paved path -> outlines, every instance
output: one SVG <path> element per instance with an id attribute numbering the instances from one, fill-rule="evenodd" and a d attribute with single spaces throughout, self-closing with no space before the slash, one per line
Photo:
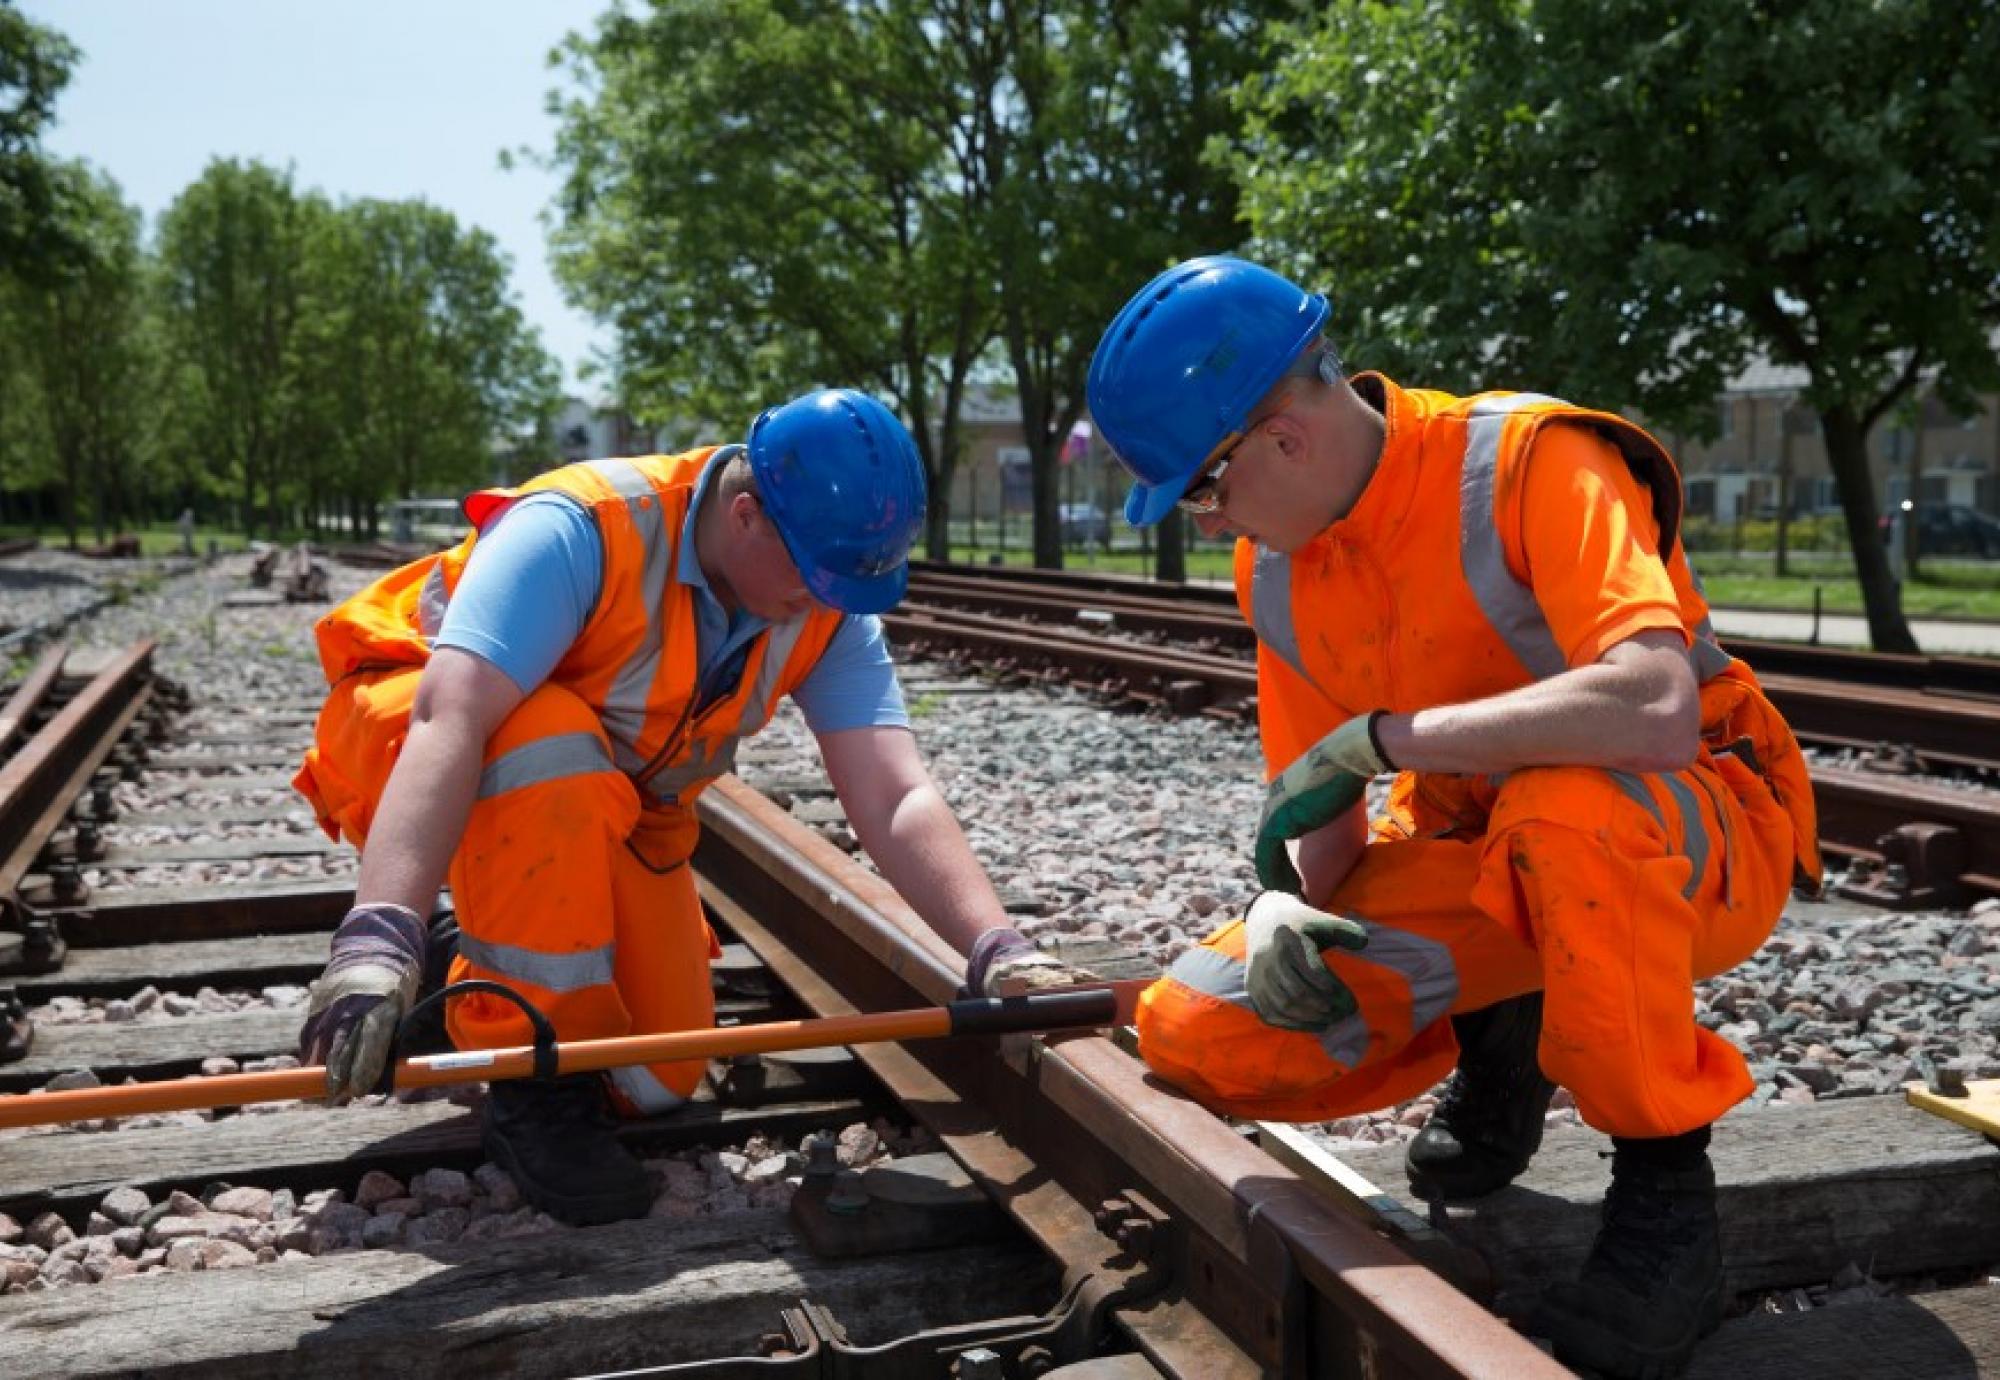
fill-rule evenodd
<path id="1" fill-rule="evenodd" d="M 2000 656 L 2000 623 L 1917 620 L 1912 620 L 1911 629 L 1924 653 Z M 1712 616 L 1720 634 L 1771 640 L 1808 641 L 1812 635 L 1813 619 L 1811 614 L 1716 608 Z M 1865 648 L 1870 644 L 1865 620 L 1858 615 L 1822 615 L 1819 627 L 1819 641 L 1827 645 Z"/>

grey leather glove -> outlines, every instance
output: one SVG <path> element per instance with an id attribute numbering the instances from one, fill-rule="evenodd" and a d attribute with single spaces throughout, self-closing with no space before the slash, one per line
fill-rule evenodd
<path id="1" fill-rule="evenodd" d="M 1005 994 L 1011 981 L 1018 979 L 1030 993 L 1099 981 L 1098 976 L 1086 969 L 1071 966 L 1040 950 L 1033 941 L 1011 928 L 988 929 L 976 939 L 968 959 L 966 988 L 973 996 L 996 997 Z"/>
<path id="2" fill-rule="evenodd" d="M 397 1029 L 415 999 L 423 971 L 425 921 L 413 911 L 399 905 L 378 903 L 354 906 L 333 935 L 330 960 L 315 984 L 300 1038 L 301 1056 L 307 1064 L 325 1064 L 327 1101 L 334 1106 L 376 1088 L 393 1050 Z"/>
<path id="3" fill-rule="evenodd" d="M 1322 1031 L 1355 1011 L 1357 1002 L 1349 988 L 1322 963 L 1321 952 L 1330 947 L 1359 951 L 1369 942 L 1366 930 L 1358 922 L 1324 912 L 1283 891 L 1268 890 L 1257 896 L 1246 916 L 1247 990 L 1253 1010 L 1263 1022 L 1276 1028 L 1312 1032 Z"/>

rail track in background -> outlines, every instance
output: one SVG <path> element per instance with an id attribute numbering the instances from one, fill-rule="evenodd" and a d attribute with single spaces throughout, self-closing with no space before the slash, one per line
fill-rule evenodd
<path id="1" fill-rule="evenodd" d="M 1594 1224 L 1593 1155 L 1580 1147 L 1574 1195 L 1537 1195 L 1531 1249 L 1493 1213 L 1439 1226 L 1286 1128 L 1232 1126 L 1152 1084 L 1115 1035 L 872 1047 L 719 1066 L 695 1103 L 621 1132 L 649 1155 L 761 1133 L 790 1139 L 885 1114 L 926 1126 L 941 1151 L 804 1179 L 790 1207 L 396 1249 L 343 1250 L 230 1271 L 167 1272 L 0 1296 L 0 1347 L 29 1373 L 441 1374 L 471 1365 L 546 1375 L 682 1366 L 673 1375 L 1211 1377 L 1264 1374 L 1522 1376 L 1563 1373 L 1475 1300 L 1519 1297 L 1573 1268 Z M 134 848 L 106 837 L 141 825 L 302 813 L 303 805 L 231 804 L 279 782 L 309 735 L 311 705 L 248 710 L 183 696 L 148 675 L 144 645 L 94 662 L 86 680 L 47 660 L 28 679 L 40 692 L 0 766 L 0 814 L 21 917 L 57 930 L 69 946 L 60 968 L 7 977 L 33 999 L 308 982 L 351 895 L 351 875 L 272 883 L 84 888 L 81 868 L 305 856 L 329 850 L 309 835 Z M 888 888 L 792 814 L 826 796 L 777 780 L 770 796 L 729 780 L 704 797 L 700 889 L 727 950 L 714 975 L 722 1020 L 840 1014 L 941 1001 L 956 987 L 956 966 Z M 1875 1098 L 1817 1115 L 1764 1116 L 1730 1187 L 1733 1284 L 1749 1291 L 1822 1281 L 1861 1248 L 1905 1272 L 1964 1270 L 1983 1230 L 2000 1228 L 1999 1155 L 1973 1134 Z M 332 1109 L 304 1106 L 206 1121 L 0 1138 L 0 1209 L 25 1223 L 52 1211 L 80 1234 L 111 1189 L 136 1187 L 157 1205 L 220 1187 L 354 1192 L 363 1174 L 470 1167 L 480 1160 L 475 1112 L 444 1101 Z M 185 1077 L 220 1055 L 239 1063 L 290 1053 L 297 1008 L 44 1028 L 28 1060 L 0 1067 L 0 1089 L 16 1094 L 83 1067 L 105 1082 Z M 1864 1318 L 1902 1348 L 1978 1349 L 1990 1311 L 1976 1290 L 1921 1303 L 1732 1321 L 1704 1353 L 1698 1375 L 1783 1375 Z M 191 807 L 120 814 L 114 780 L 187 779 Z M 1799 1216 L 1786 1205 L 1867 1194 L 1866 1235 L 1841 1213 Z M 1918 1209 L 1948 1212 L 1960 1233 L 1908 1230 Z M 1820 1162 L 1810 1187 L 1770 1168 Z"/>
<path id="2" fill-rule="evenodd" d="M 1749 662 L 1806 747 L 1847 757 L 1854 765 L 1816 765 L 1813 774 L 1826 852 L 1849 867 L 1851 892 L 1880 904 L 1907 907 L 1952 906 L 1976 896 L 2000 894 L 2000 794 L 1920 778 L 1941 774 L 2000 784 L 2000 664 L 1970 657 L 1895 656 L 1728 638 L 1728 649 Z M 1158 587 L 1115 577 L 915 563 L 909 596 L 884 622 L 901 645 L 1029 678 L 1066 680 L 1137 708 L 1255 721 L 1254 640 L 1227 590 L 1211 586 Z"/>

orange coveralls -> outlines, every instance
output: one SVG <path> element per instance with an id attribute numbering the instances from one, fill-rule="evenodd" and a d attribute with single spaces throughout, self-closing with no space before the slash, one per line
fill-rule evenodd
<path id="1" fill-rule="evenodd" d="M 1796 875 L 1816 885 L 1819 874 L 1811 785 L 1793 737 L 1744 664 L 1720 650 L 1677 535 L 1680 481 L 1663 447 L 1632 423 L 1533 395 L 1492 393 L 1461 399 L 1362 374 L 1354 382 L 1388 422 L 1380 463 L 1353 512 L 1289 557 L 1239 541 L 1235 558 L 1239 604 L 1259 636 L 1259 731 L 1273 776 L 1346 719 L 1381 707 L 1398 713 L 1484 698 L 1596 661 L 1612 646 L 1649 629 L 1682 632 L 1701 686 L 1703 748 L 1690 769 L 1654 775 L 1591 767 L 1537 767 L 1494 776 L 1402 772 L 1355 868 L 1322 904 L 1369 927 L 1365 950 L 1331 950 L 1324 961 L 1356 994 L 1358 1011 L 1319 1034 L 1266 1027 L 1249 1008 L 1240 920 L 1183 954 L 1141 1000 L 1140 1052 L 1154 1069 L 1215 1109 L 1265 1119 L 1312 1121 L 1383 1107 L 1421 1093 L 1453 1068 L 1458 1050 L 1448 1016 L 1542 987 L 1546 994 L 1539 1060 L 1547 1075 L 1572 1090 L 1584 1120 L 1607 1133 L 1638 1137 L 1674 1135 L 1712 1121 L 1753 1087 L 1740 1052 L 1693 1020 L 1692 982 L 1739 964 L 1770 934 Z"/>
<path id="2" fill-rule="evenodd" d="M 714 1020 L 708 961 L 717 952 L 687 864 L 699 834 L 693 802 L 712 780 L 730 769 L 738 742 L 767 724 L 780 698 L 805 679 L 839 626 L 840 614 L 822 610 L 769 629 L 751 643 L 738 685 L 696 711 L 696 626 L 691 591 L 675 578 L 688 503 L 712 447 L 683 454 L 586 462 L 551 471 L 514 490 L 485 490 L 466 499 L 467 516 L 477 525 L 520 495 L 551 489 L 568 495 L 590 512 L 604 544 L 604 573 L 597 606 L 549 679 L 523 700 L 487 743 L 478 795 L 448 873 L 462 939 L 450 978 L 481 977 L 507 983 L 548 1015 L 561 1039 L 578 1040 L 706 1027 Z M 476 530 L 456 548 L 396 569 L 325 616 L 316 630 L 330 692 L 296 783 L 328 833 L 365 848 L 372 816 L 406 737 L 417 681 L 477 538 Z M 510 1002 L 473 993 L 449 1003 L 448 1030 L 461 1049 L 531 1044 L 528 1021 Z M 705 1066 L 699 1059 L 615 1071 L 613 1085 L 633 1110 L 665 1111 L 694 1091 Z"/>

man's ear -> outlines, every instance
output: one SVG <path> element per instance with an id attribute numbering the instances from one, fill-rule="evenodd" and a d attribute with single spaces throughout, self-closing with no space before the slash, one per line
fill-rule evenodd
<path id="1" fill-rule="evenodd" d="M 738 492 L 732 496 L 726 510 L 728 526 L 731 531 L 747 535 L 753 531 L 762 514 L 761 506 L 756 497 L 748 492 Z"/>

